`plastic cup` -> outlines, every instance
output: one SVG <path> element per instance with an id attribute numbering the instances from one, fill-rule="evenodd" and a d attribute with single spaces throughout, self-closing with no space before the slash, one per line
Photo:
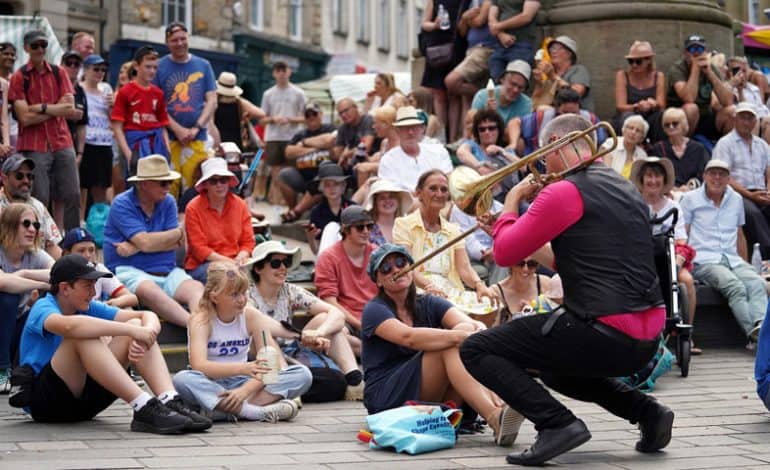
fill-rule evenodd
<path id="1" fill-rule="evenodd" d="M 278 382 L 278 374 L 280 370 L 279 353 L 276 349 L 270 346 L 263 347 L 258 350 L 257 359 L 259 361 L 264 361 L 270 369 L 270 371 L 262 375 L 262 382 L 265 384 L 273 384 Z"/>

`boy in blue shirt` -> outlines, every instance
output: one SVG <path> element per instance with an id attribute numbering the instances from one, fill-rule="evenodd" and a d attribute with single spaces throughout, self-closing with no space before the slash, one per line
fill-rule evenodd
<path id="1" fill-rule="evenodd" d="M 157 316 L 149 311 L 123 310 L 92 300 L 97 279 L 112 277 L 111 273 L 97 270 L 95 265 L 82 256 L 71 253 L 62 257 L 51 268 L 49 293 L 34 304 L 22 333 L 19 363 L 32 367 L 36 376 L 31 386 L 31 397 L 25 408 L 37 422 L 71 422 L 89 420 L 105 409 L 118 397 L 130 404 L 134 410 L 131 431 L 167 434 L 205 430 L 211 426 L 211 421 L 190 410 L 182 401 L 173 387 L 166 364 L 156 341 L 160 326 Z M 129 363 L 144 377 L 157 398 L 139 388 L 125 371 Z M 102 337 L 111 337 L 108 343 Z"/>

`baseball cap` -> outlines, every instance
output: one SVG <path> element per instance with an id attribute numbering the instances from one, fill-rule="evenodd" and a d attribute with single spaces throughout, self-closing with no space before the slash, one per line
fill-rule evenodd
<path id="1" fill-rule="evenodd" d="M 350 226 L 359 222 L 370 222 L 373 220 L 370 214 L 361 206 L 355 205 L 348 207 L 344 209 L 340 215 L 340 221 L 341 225 L 346 226 Z"/>
<path id="2" fill-rule="evenodd" d="M 699 45 L 705 47 L 706 47 L 706 40 L 702 36 L 695 34 L 694 34 L 687 37 L 684 43 L 684 47 L 685 49 L 693 45 Z"/>
<path id="3" fill-rule="evenodd" d="M 316 113 L 320 113 L 321 109 L 317 102 L 313 102 L 315 101 L 311 101 L 306 104 L 304 111 L 305 115 L 306 115 L 310 112 Z"/>
<path id="4" fill-rule="evenodd" d="M 99 55 L 97 54 L 91 54 L 83 61 L 83 65 L 86 66 L 101 64 L 105 64 L 107 63 L 105 59 Z"/>
<path id="5" fill-rule="evenodd" d="M 728 163 L 724 161 L 716 159 L 713 159 L 708 161 L 705 167 L 704 171 L 706 171 L 713 168 L 717 168 L 725 170 L 729 173 L 730 171 Z"/>
<path id="6" fill-rule="evenodd" d="M 67 250 L 71 249 L 74 244 L 81 242 L 96 242 L 92 234 L 86 230 L 81 228 L 74 228 L 69 230 L 59 244 L 60 248 Z"/>
<path id="7" fill-rule="evenodd" d="M 522 60 L 517 59 L 508 63 L 505 69 L 504 74 L 509 73 L 517 73 L 521 75 L 528 83 L 530 79 L 531 73 L 531 69 L 530 65 L 526 62 Z"/>
<path id="8" fill-rule="evenodd" d="M 67 60 L 67 59 L 74 58 L 82 62 L 83 60 L 78 52 L 77 52 L 73 50 L 68 50 L 62 55 L 61 60 L 63 62 Z"/>
<path id="9" fill-rule="evenodd" d="M 24 34 L 23 40 L 24 44 L 31 44 L 39 40 L 48 40 L 47 35 L 43 31 L 37 30 L 31 30 Z"/>
<path id="10" fill-rule="evenodd" d="M 71 282 L 80 279 L 94 280 L 101 278 L 109 278 L 113 277 L 112 273 L 104 271 L 97 270 L 95 264 L 89 261 L 84 257 L 78 254 L 69 254 L 63 256 L 55 262 L 50 271 L 50 285 L 56 285 L 61 282 Z"/>
<path id="11" fill-rule="evenodd" d="M 748 102 L 741 102 L 736 106 L 735 110 L 735 114 L 737 114 L 743 112 L 747 112 L 752 114 L 755 118 L 758 117 L 754 105 Z"/>
<path id="12" fill-rule="evenodd" d="M 376 279 L 376 273 L 384 259 L 390 254 L 397 253 L 406 257 L 410 264 L 414 263 L 413 257 L 411 255 L 403 246 L 397 245 L 390 243 L 385 243 L 375 250 L 374 250 L 370 256 L 367 268 L 367 273 L 374 282 Z"/>
<path id="13" fill-rule="evenodd" d="M 21 165 L 25 163 L 29 165 L 31 169 L 35 169 L 35 164 L 33 160 L 19 153 L 17 153 L 10 156 L 3 162 L 1 170 L 3 174 L 7 174 L 11 172 L 17 171 L 21 166 Z"/>
<path id="14" fill-rule="evenodd" d="M 176 21 L 167 25 L 165 32 L 165 37 L 167 38 L 173 34 L 181 30 L 181 31 L 188 32 L 188 30 L 185 24 L 181 22 Z"/>
<path id="15" fill-rule="evenodd" d="M 152 55 L 159 56 L 158 52 L 151 46 L 142 46 L 134 53 L 133 60 L 138 63 L 147 55 Z"/>

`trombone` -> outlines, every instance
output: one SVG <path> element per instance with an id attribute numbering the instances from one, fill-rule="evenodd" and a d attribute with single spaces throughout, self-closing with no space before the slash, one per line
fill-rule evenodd
<path id="1" fill-rule="evenodd" d="M 493 205 L 493 187 L 522 168 L 528 167 L 536 181 L 543 186 L 558 181 L 571 174 L 586 168 L 599 158 L 610 153 L 617 147 L 618 139 L 613 127 L 607 121 L 602 121 L 582 131 L 574 131 L 542 147 L 517 161 L 481 177 L 472 169 L 453 171 L 449 178 L 450 192 L 456 206 L 467 214 L 478 217 L 488 212 Z M 580 159 L 579 163 L 556 173 L 543 174 L 538 171 L 536 164 L 541 158 L 554 152 L 559 152 L 564 157 L 562 153 L 565 147 L 571 147 L 577 155 L 582 154 L 576 143 L 583 141 L 589 148 L 592 155 Z M 474 232 L 480 226 L 478 223 L 416 261 L 410 266 L 397 274 L 394 279 L 410 272 Z M 598 147 L 593 136 L 601 127 L 607 131 L 609 145 Z"/>

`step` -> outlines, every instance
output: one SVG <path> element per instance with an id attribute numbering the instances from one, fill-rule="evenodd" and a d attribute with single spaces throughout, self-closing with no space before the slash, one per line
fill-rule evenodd
<path id="1" fill-rule="evenodd" d="M 703 285 L 698 285 L 696 289 L 697 301 L 693 332 L 693 336 L 696 346 L 704 348 L 744 348 L 747 342 L 746 336 L 738 324 L 726 301 L 716 289 Z"/>
<path id="2" fill-rule="evenodd" d="M 189 362 L 188 356 L 187 343 L 172 343 L 160 344 L 161 351 L 163 355 L 169 370 L 172 374 L 181 370 L 186 370 Z"/>

